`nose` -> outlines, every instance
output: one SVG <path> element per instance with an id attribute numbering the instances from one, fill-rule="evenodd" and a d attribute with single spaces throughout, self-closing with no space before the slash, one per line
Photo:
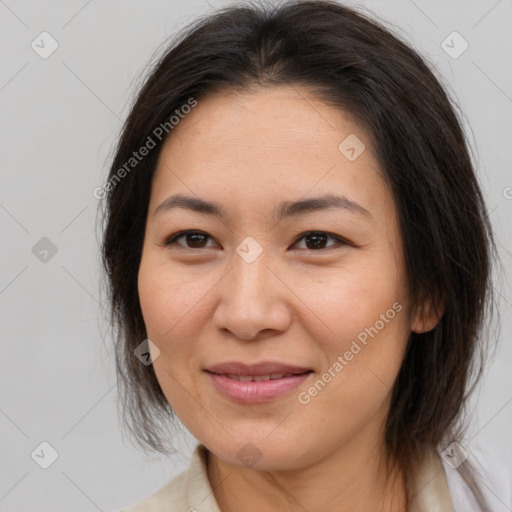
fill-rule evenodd
<path id="1" fill-rule="evenodd" d="M 218 286 L 220 295 L 213 321 L 217 329 L 227 331 L 239 339 L 248 340 L 275 335 L 285 331 L 289 328 L 292 318 L 289 299 L 290 291 L 279 278 L 276 271 L 271 268 L 271 262 L 263 254 L 250 264 L 235 253 L 233 268 Z"/>

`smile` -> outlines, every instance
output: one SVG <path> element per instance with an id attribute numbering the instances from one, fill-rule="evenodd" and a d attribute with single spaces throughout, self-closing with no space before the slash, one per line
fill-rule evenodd
<path id="1" fill-rule="evenodd" d="M 240 404 L 253 404 L 271 402 L 288 396 L 292 390 L 304 383 L 314 372 L 308 371 L 299 374 L 293 373 L 273 373 L 262 375 L 219 374 L 206 372 L 216 391 L 220 393 L 223 397 Z"/>

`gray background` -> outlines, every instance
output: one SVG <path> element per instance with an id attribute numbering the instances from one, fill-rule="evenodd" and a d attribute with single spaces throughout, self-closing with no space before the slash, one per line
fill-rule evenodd
<path id="1" fill-rule="evenodd" d="M 160 44 L 192 19 L 230 3 L 221 1 L 44 1 L 0 1 L 0 29 L 2 64 L 0 69 L 1 143 L 0 220 L 3 240 L 0 273 L 0 293 L 2 348 L 0 363 L 0 426 L 1 430 L 0 511 L 114 510 L 143 499 L 187 466 L 194 439 L 185 435 L 176 440 L 181 455 L 167 459 L 157 456 L 148 457 L 128 443 L 117 418 L 115 377 L 110 340 L 102 318 L 96 212 L 98 204 L 92 190 L 104 182 L 109 157 L 135 89 L 135 82 Z M 512 260 L 512 192 L 511 157 L 512 131 L 511 0 L 462 1 L 390 0 L 347 3 L 363 6 L 389 22 L 443 74 L 467 118 L 481 181 L 498 239 L 503 268 L 498 287 L 502 327 L 500 348 L 479 391 L 467 441 L 469 449 L 478 448 L 512 466 L 512 399 L 511 296 L 509 282 Z M 469 48 L 456 59 L 447 54 L 440 43 L 455 30 L 468 42 Z M 58 452 L 58 459 L 47 469 L 42 469 L 30 455 L 45 440 Z M 30 45 L 45 30 L 58 42 L 58 49 L 44 60 Z M 38 242 L 46 236 L 58 251 L 53 255 L 48 241 Z M 455 39 L 454 51 L 462 48 Z"/>

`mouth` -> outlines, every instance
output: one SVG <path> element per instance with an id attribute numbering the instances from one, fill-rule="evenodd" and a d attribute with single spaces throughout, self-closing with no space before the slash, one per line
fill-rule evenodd
<path id="1" fill-rule="evenodd" d="M 257 403 L 273 401 L 286 395 L 292 390 L 304 382 L 314 371 L 310 368 L 279 363 L 268 362 L 251 365 L 239 362 L 230 362 L 212 366 L 205 370 L 213 382 L 216 389 L 224 396 L 235 402 L 245 404 Z"/>
<path id="2" fill-rule="evenodd" d="M 312 369 L 304 366 L 292 365 L 286 363 L 274 362 L 262 362 L 255 364 L 250 364 L 237 361 L 214 364 L 206 369 L 206 371 L 219 375 L 247 377 L 258 377 L 281 378 L 285 376 L 301 374 L 312 371 Z"/>
<path id="3" fill-rule="evenodd" d="M 275 373 L 263 375 L 251 375 L 229 374 L 215 374 L 217 375 L 221 375 L 227 378 L 243 382 L 258 382 L 293 377 L 297 375 L 302 375 L 305 373 L 310 373 L 308 370 L 307 372 L 295 373 Z"/>

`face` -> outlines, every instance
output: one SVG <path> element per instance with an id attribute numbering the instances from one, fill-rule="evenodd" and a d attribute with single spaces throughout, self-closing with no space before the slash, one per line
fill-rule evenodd
<path id="1" fill-rule="evenodd" d="M 199 99 L 197 106 L 177 125 L 163 147 L 153 181 L 138 281 L 140 302 L 149 339 L 153 342 L 153 366 L 161 387 L 172 408 L 191 433 L 211 451 L 229 464 L 244 466 L 251 457 L 259 459 L 258 468 L 269 470 L 299 468 L 319 461 L 340 450 L 360 446 L 378 446 L 382 441 L 382 429 L 389 407 L 391 389 L 400 368 L 406 343 L 415 321 L 407 305 L 401 242 L 394 203 L 372 151 L 368 136 L 348 114 L 324 104 L 303 88 L 275 87 L 244 94 L 224 92 Z M 196 201 L 172 200 L 177 195 Z"/>

